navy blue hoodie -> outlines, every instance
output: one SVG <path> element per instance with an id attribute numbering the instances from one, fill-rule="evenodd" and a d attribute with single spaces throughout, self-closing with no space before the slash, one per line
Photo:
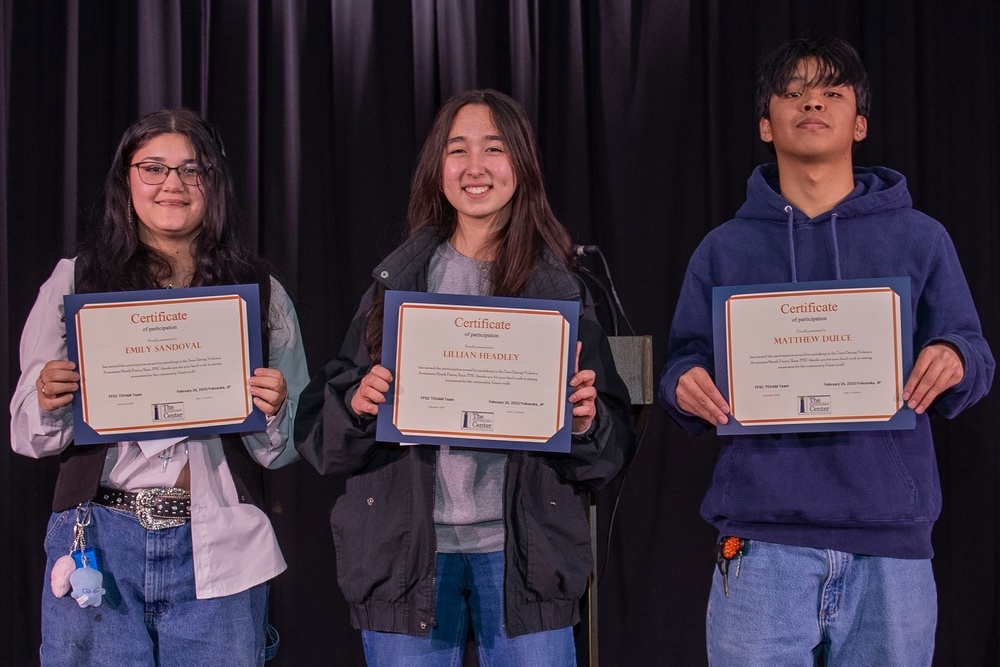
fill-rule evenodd
<path id="1" fill-rule="evenodd" d="M 950 237 L 940 223 L 913 209 L 903 175 L 885 168 L 854 168 L 856 189 L 833 209 L 810 220 L 779 195 L 777 165 L 758 166 L 749 180 L 747 200 L 734 219 L 709 232 L 690 260 L 671 328 L 668 360 L 660 382 L 660 403 L 687 432 L 695 434 L 709 430 L 710 424 L 678 408 L 675 391 L 678 379 L 693 366 L 703 366 L 714 376 L 711 299 L 713 287 L 843 279 L 910 276 L 914 357 L 930 343 L 947 342 L 956 347 L 964 362 L 964 380 L 936 399 L 931 409 L 949 419 L 984 396 L 990 388 L 995 365 Z M 941 494 L 928 414 L 917 415 L 915 430 L 802 433 L 724 437 L 711 485 L 701 507 L 702 516 L 725 534 L 778 543 L 897 558 L 931 558 L 931 528 L 940 511 Z"/>

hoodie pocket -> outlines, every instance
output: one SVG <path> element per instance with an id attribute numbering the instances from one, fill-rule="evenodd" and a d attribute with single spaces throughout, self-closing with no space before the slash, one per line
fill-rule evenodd
<path id="1" fill-rule="evenodd" d="M 918 496 L 916 486 L 893 437 L 893 431 L 868 431 L 836 434 L 801 434 L 789 437 L 738 438 L 722 452 L 719 465 L 726 473 L 721 514 L 735 520 L 754 522 L 853 524 L 867 522 L 910 520 L 915 518 Z"/>

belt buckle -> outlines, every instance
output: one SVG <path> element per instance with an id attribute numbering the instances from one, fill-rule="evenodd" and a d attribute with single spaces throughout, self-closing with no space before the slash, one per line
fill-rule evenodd
<path id="1" fill-rule="evenodd" d="M 155 496 L 182 496 L 187 494 L 184 489 L 169 487 L 154 487 L 152 488 L 144 488 L 137 491 L 135 505 L 135 513 L 141 525 L 148 530 L 157 530 L 181 526 L 187 522 L 187 518 L 161 518 L 152 516 L 155 508 Z"/>

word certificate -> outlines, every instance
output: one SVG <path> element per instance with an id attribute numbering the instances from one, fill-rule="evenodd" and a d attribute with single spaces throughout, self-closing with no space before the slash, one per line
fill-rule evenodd
<path id="1" fill-rule="evenodd" d="M 257 284 L 210 287 L 69 295 L 64 298 L 69 356 L 81 375 L 80 387 L 73 401 L 75 443 L 82 444 L 264 430 L 264 414 L 252 404 L 248 381 L 254 368 L 261 366 L 260 308 Z"/>
<path id="2" fill-rule="evenodd" d="M 878 279 L 717 288 L 713 289 L 716 383 L 731 407 L 730 424 L 718 427 L 718 433 L 858 430 L 915 428 L 914 412 L 904 408 L 902 393 L 906 375 L 912 367 L 912 329 L 909 279 L 903 278 Z"/>
<path id="3" fill-rule="evenodd" d="M 394 375 L 385 403 L 379 407 L 377 433 L 379 440 L 394 442 L 561 452 L 569 452 L 572 420 L 568 383 L 575 371 L 579 302 L 388 291 L 385 299 L 383 363 Z"/>

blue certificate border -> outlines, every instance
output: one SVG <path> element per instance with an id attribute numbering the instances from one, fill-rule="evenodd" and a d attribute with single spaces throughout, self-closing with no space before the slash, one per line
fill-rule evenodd
<path id="1" fill-rule="evenodd" d="M 579 301 L 548 300 L 506 297 L 490 297 L 389 290 L 385 292 L 385 303 L 383 327 L 382 365 L 396 375 L 396 356 L 399 331 L 399 308 L 405 303 L 420 303 L 424 304 L 559 311 L 569 324 L 567 358 L 575 361 L 580 308 Z M 572 403 L 566 401 L 563 427 L 544 443 L 495 439 L 425 436 L 419 437 L 419 444 L 455 446 L 473 448 L 504 449 L 564 453 L 570 452 L 572 428 Z M 413 443 L 415 437 L 402 434 L 393 423 L 395 381 L 385 396 L 386 402 L 379 406 L 377 425 L 377 439 L 386 442 Z M 574 365 L 571 361 L 567 366 L 567 386 L 574 373 Z"/>
<path id="2" fill-rule="evenodd" d="M 906 381 L 913 367 L 912 305 L 910 298 L 910 279 L 906 277 L 886 277 L 881 278 L 717 287 L 713 288 L 713 300 L 712 304 L 715 368 L 715 384 L 728 403 L 730 399 L 728 387 L 729 381 L 728 356 L 726 346 L 726 305 L 729 298 L 735 295 L 759 293 L 888 287 L 899 297 L 900 309 L 901 352 L 903 367 L 902 380 Z M 806 422 L 793 424 L 743 426 L 730 414 L 727 425 L 717 425 L 717 432 L 723 435 L 810 432 L 881 430 L 902 430 L 915 428 L 915 413 L 904 405 L 888 421 L 810 423 Z"/>
<path id="3" fill-rule="evenodd" d="M 133 301 L 150 301 L 217 296 L 238 295 L 246 303 L 249 361 L 251 371 L 262 366 L 261 326 L 259 288 L 257 284 L 243 284 L 188 288 L 73 294 L 63 296 L 64 305 L 68 358 L 80 368 L 78 349 L 78 336 L 76 328 L 76 315 L 84 305 L 103 303 L 125 303 Z M 112 436 L 99 434 L 83 421 L 81 389 L 87 378 L 81 378 L 80 388 L 74 393 L 73 405 L 74 444 L 83 445 L 113 442 L 147 440 L 184 436 L 195 438 L 223 433 L 264 431 L 266 427 L 266 416 L 253 404 L 251 412 L 243 422 L 234 424 L 192 428 L 179 427 L 173 428 L 165 427 L 150 431 L 116 433 Z"/>

